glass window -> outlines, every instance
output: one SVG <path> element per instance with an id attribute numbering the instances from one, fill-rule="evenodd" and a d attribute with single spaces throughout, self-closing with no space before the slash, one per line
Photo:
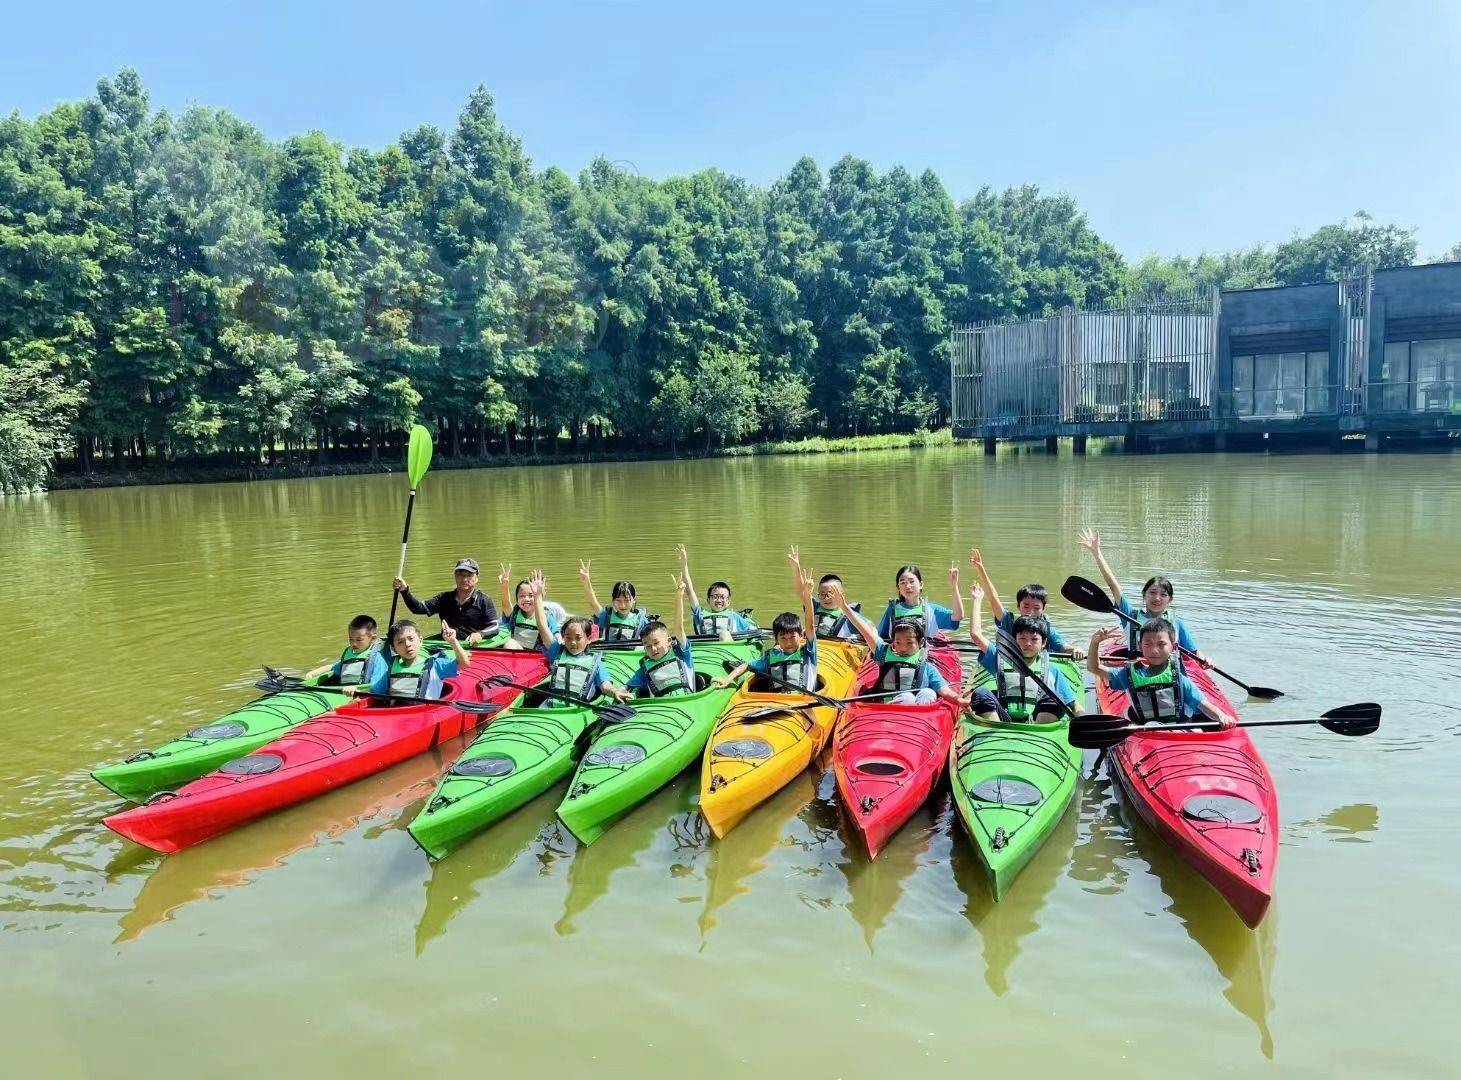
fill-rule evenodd
<path id="1" fill-rule="evenodd" d="M 1233 358 L 1233 375 L 1234 411 L 1236 415 L 1252 415 L 1254 411 L 1253 376 L 1254 366 L 1254 356 L 1246 355 Z"/>
<path id="2" fill-rule="evenodd" d="M 1277 412 L 1280 359 L 1278 354 L 1254 356 L 1254 416 L 1271 416 Z"/>
<path id="3" fill-rule="evenodd" d="M 1305 413 L 1325 413 L 1333 411 L 1333 401 L 1329 370 L 1330 354 L 1326 351 L 1312 351 L 1307 353 L 1307 371 L 1305 401 Z"/>
<path id="4" fill-rule="evenodd" d="M 1303 412 L 1306 368 L 1306 357 L 1304 353 L 1286 353 L 1280 355 L 1280 388 L 1277 413 L 1286 416 L 1297 416 Z"/>
<path id="5" fill-rule="evenodd" d="M 1414 368 L 1415 393 L 1414 408 L 1421 411 L 1451 411 L 1454 399 L 1458 363 L 1461 359 L 1461 339 L 1436 339 L 1411 343 L 1411 355 Z"/>
<path id="6" fill-rule="evenodd" d="M 1385 346 L 1381 372 L 1381 400 L 1378 406 L 1385 411 L 1403 411 L 1407 409 L 1411 393 L 1409 388 L 1410 378 L 1410 342 L 1388 342 Z"/>

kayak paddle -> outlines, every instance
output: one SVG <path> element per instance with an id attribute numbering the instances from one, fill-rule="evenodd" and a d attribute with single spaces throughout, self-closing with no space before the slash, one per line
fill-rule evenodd
<path id="1" fill-rule="evenodd" d="M 1212 722 L 1188 723 L 1152 726 L 1133 725 L 1125 718 L 1100 715 L 1077 716 L 1071 723 L 1068 739 L 1071 745 L 1083 749 L 1105 750 L 1118 744 L 1133 734 L 1169 731 L 1217 731 L 1221 726 Z M 1380 725 L 1382 707 L 1375 703 L 1356 703 L 1331 710 L 1316 718 L 1240 722 L 1237 726 L 1243 728 L 1306 725 L 1317 725 L 1337 734 L 1350 737 L 1361 737 L 1373 733 Z"/>
<path id="2" fill-rule="evenodd" d="M 1061 589 L 1062 596 L 1075 605 L 1094 612 L 1114 614 L 1132 626 L 1140 625 L 1136 619 L 1118 608 L 1101 588 L 1089 580 L 1073 575 L 1066 580 Z M 1283 691 L 1268 687 L 1250 685 L 1210 663 L 1202 660 L 1193 651 L 1178 645 L 1179 652 L 1203 665 L 1245 691 L 1249 696 L 1261 700 L 1271 700 L 1285 696 Z"/>
<path id="3" fill-rule="evenodd" d="M 781 686 L 794 693 L 808 697 L 815 703 L 838 709 L 849 703 L 872 700 L 880 700 L 907 691 L 883 691 L 876 693 L 840 698 L 831 697 L 807 690 L 770 673 L 756 672 L 755 674 Z M 724 669 L 728 672 L 739 666 L 738 662 L 731 660 L 723 661 Z M 773 707 L 767 711 L 783 711 L 787 708 L 804 708 L 805 706 Z"/>
<path id="4" fill-rule="evenodd" d="M 448 705 L 460 711 L 476 715 L 491 716 L 500 712 L 507 706 L 494 702 L 475 702 L 451 699 L 434 699 L 415 696 L 372 693 L 355 689 L 348 695 L 358 699 L 385 700 L 396 702 Z M 269 693 L 277 693 L 289 690 L 314 688 L 297 677 L 286 675 L 276 669 L 265 666 L 266 678 L 257 681 L 254 687 Z"/>
<path id="5" fill-rule="evenodd" d="M 413 425 L 409 434 L 407 456 L 407 471 L 409 486 L 409 493 L 402 535 L 401 550 L 397 578 L 404 578 L 408 540 L 413 508 L 418 486 L 428 469 L 432 455 L 432 444 L 430 434 L 426 428 L 420 425 Z M 393 590 L 388 627 L 394 624 L 400 594 Z"/>
<path id="6" fill-rule="evenodd" d="M 589 648 L 595 652 L 610 651 L 630 651 L 644 647 L 641 639 L 619 641 L 610 641 L 595 639 L 589 643 Z M 731 641 L 744 641 L 761 639 L 769 636 L 769 632 L 763 629 L 759 629 L 731 635 Z M 686 639 L 688 643 L 725 644 L 725 640 L 716 635 L 687 635 Z"/>
<path id="7" fill-rule="evenodd" d="M 563 701 L 592 710 L 606 722 L 617 723 L 631 719 L 637 715 L 637 710 L 626 704 L 619 702 L 602 705 L 568 692 L 537 686 L 530 686 L 515 682 L 505 676 L 498 675 L 485 680 L 482 685 L 509 686 L 526 691 L 530 691 L 549 698 Z"/>

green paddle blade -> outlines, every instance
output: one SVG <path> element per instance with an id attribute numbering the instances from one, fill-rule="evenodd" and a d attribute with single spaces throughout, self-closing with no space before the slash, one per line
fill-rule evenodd
<path id="1" fill-rule="evenodd" d="M 423 425 L 413 425 L 410 432 L 408 445 L 407 462 L 409 485 L 412 489 L 417 488 L 429 467 L 433 449 L 430 433 Z"/>

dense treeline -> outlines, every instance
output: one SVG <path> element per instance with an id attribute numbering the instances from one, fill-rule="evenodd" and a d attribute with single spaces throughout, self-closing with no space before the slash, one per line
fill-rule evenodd
<path id="1" fill-rule="evenodd" d="M 575 179 L 556 168 L 535 172 L 518 139 L 500 124 L 486 89 L 472 94 L 451 133 L 422 125 L 379 152 L 343 148 L 318 132 L 274 143 L 225 110 L 194 107 L 175 117 L 152 108 L 137 74 L 126 69 L 87 100 L 0 122 L 0 489 L 34 485 L 58 456 L 70 467 L 191 462 L 375 456 L 413 420 L 433 426 L 443 455 L 535 451 L 566 437 L 575 449 L 728 444 L 763 437 L 908 431 L 947 422 L 947 332 L 954 323 L 1117 302 L 1136 291 L 1316 280 L 1367 260 L 1388 266 L 1415 260 L 1413 233 L 1360 218 L 1274 249 L 1126 265 L 1069 198 L 1021 186 L 955 203 L 932 172 L 885 171 L 848 156 L 823 173 L 807 158 L 765 190 L 713 169 L 655 182 L 600 159 Z"/>

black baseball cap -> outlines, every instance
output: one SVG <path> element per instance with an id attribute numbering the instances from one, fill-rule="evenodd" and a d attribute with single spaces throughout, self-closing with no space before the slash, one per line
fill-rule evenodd
<path id="1" fill-rule="evenodd" d="M 480 573 L 480 569 L 478 564 L 475 560 L 468 558 L 462 558 L 457 561 L 454 571 L 466 570 L 475 573 Z"/>

